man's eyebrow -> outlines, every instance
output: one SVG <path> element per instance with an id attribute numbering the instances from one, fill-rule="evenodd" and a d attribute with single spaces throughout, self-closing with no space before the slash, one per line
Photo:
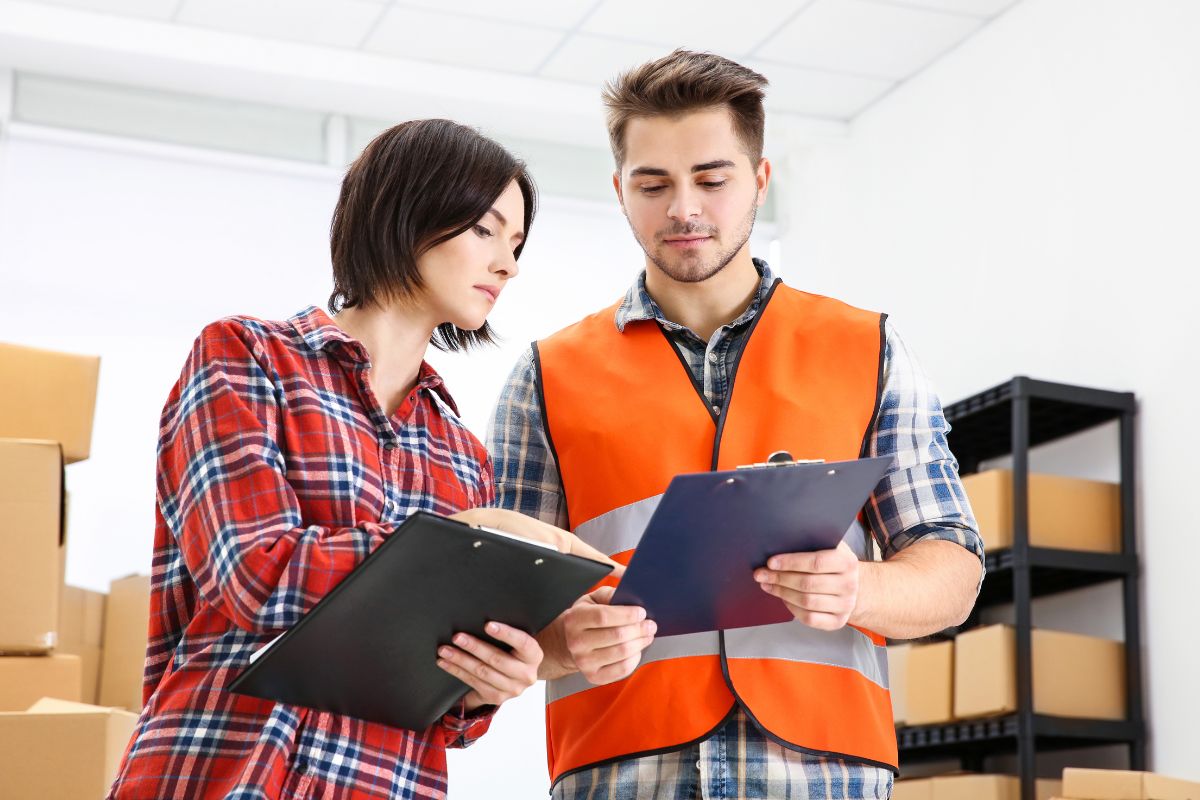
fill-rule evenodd
<path id="1" fill-rule="evenodd" d="M 734 162 L 727 160 L 716 160 L 695 165 L 691 169 L 691 173 L 695 173 L 718 169 L 727 168 L 735 166 Z"/>
<path id="2" fill-rule="evenodd" d="M 631 170 L 630 175 L 631 178 L 642 176 L 655 176 L 664 177 L 668 175 L 667 170 L 661 168 L 649 167 L 638 167 Z"/>

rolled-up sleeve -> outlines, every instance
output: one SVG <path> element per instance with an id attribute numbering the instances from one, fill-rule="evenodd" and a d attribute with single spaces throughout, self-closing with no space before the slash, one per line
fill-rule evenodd
<path id="1" fill-rule="evenodd" d="M 894 464 L 875 490 L 865 510 L 870 529 L 885 560 L 917 541 L 924 539 L 940 539 L 955 542 L 975 554 L 983 563 L 984 549 L 973 514 L 958 474 L 958 465 L 947 443 L 948 425 L 939 399 L 927 377 L 889 320 L 885 326 L 886 339 L 883 384 L 879 413 L 867 441 L 867 456 L 894 456 Z"/>

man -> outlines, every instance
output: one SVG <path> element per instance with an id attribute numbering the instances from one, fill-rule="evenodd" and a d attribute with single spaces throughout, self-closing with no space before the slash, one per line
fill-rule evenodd
<path id="1" fill-rule="evenodd" d="M 754 574 L 762 589 L 787 605 L 795 622 L 658 639 L 642 608 L 609 606 L 612 587 L 602 587 L 577 603 L 539 637 L 546 655 L 548 754 L 555 798 L 642 798 L 887 797 L 898 761 L 887 685 L 884 637 L 914 638 L 963 622 L 973 605 L 982 574 L 982 546 L 945 439 L 947 427 L 938 400 L 886 317 L 792 289 L 778 282 L 767 264 L 751 257 L 748 242 L 757 209 L 765 201 L 771 170 L 762 154 L 764 77 L 717 55 L 678 51 L 626 73 L 605 89 L 617 198 L 646 257 L 645 271 L 621 301 L 534 345 L 518 363 L 499 401 L 490 437 L 500 504 L 570 528 L 590 544 L 626 564 L 657 501 L 673 475 L 763 461 L 774 450 L 830 461 L 891 454 L 895 463 L 838 549 L 776 556 Z M 883 560 L 872 560 L 871 537 Z"/>

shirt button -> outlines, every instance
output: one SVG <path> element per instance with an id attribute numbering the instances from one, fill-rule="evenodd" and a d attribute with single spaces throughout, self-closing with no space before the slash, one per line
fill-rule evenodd
<path id="1" fill-rule="evenodd" d="M 719 415 L 721 411 L 721 407 L 718 405 L 714 404 L 712 407 L 714 414 Z"/>
<path id="2" fill-rule="evenodd" d="M 718 355 L 714 352 L 710 352 L 707 357 L 708 361 L 713 364 L 716 364 L 718 360 Z"/>
<path id="3" fill-rule="evenodd" d="M 701 763 L 699 760 L 696 762 L 696 766 L 697 770 L 702 770 Z"/>
<path id="4" fill-rule="evenodd" d="M 387 440 L 389 441 L 384 442 L 384 448 L 387 450 L 394 450 L 397 446 L 396 442 L 392 440 Z"/>

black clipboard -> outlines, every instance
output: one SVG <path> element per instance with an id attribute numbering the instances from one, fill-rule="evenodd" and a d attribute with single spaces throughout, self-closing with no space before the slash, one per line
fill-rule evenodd
<path id="1" fill-rule="evenodd" d="M 613 569 L 608 565 L 425 512 L 415 512 L 290 630 L 269 644 L 229 686 L 233 692 L 352 716 L 412 730 L 424 730 L 436 722 L 469 690 L 466 685 L 436 665 L 438 646 L 449 644 L 454 633 L 465 632 L 503 648 L 509 648 L 484 633 L 485 622 L 495 620 L 536 634 Z"/>
<path id="2" fill-rule="evenodd" d="M 655 510 L 611 600 L 611 605 L 639 605 L 656 624 L 658 637 L 753 626 L 792 621 L 792 615 L 779 599 L 765 593 L 753 577 L 754 570 L 764 566 L 771 555 L 836 548 L 894 459 L 889 456 L 841 462 L 766 464 L 744 469 L 679 475 L 673 478 Z"/>

